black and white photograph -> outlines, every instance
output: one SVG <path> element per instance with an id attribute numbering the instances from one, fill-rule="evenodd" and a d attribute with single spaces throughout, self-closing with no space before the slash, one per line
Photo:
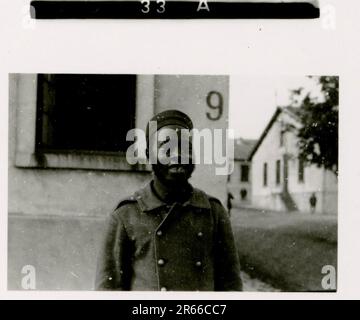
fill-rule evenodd
<path id="1" fill-rule="evenodd" d="M 339 77 L 335 75 L 319 76 L 306 75 L 300 76 L 185 75 L 42 73 L 9 73 L 8 257 L 8 290 L 165 291 L 337 292 L 338 227 L 338 148 Z"/>
<path id="2" fill-rule="evenodd" d="M 271 306 L 276 307 L 275 316 L 293 314 L 325 318 L 335 305 L 332 300 L 359 300 L 360 238 L 360 201 L 357 184 L 360 178 L 359 118 L 360 48 L 358 39 L 360 1 L 329 0 L 5 0 L 0 11 L 0 220 L 0 300 L 24 300 L 24 307 L 12 308 L 12 312 L 49 316 L 35 300 L 63 300 L 63 306 L 53 306 L 52 313 L 69 316 L 72 300 L 89 300 L 90 307 L 81 306 L 81 316 L 96 309 L 103 317 L 115 312 L 119 318 L 164 319 L 215 316 L 220 319 L 234 319 L 249 311 L 252 316 L 262 311 L 271 317 Z M 284 314 L 281 303 L 305 299 L 320 308 L 319 317 L 305 306 Z M 37 310 L 32 312 L 29 300 L 34 300 Z"/>

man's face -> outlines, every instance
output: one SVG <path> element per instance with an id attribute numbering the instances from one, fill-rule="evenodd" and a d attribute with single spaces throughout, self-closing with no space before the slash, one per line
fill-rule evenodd
<path id="1" fill-rule="evenodd" d="M 192 163 L 192 145 L 189 130 L 179 126 L 170 125 L 161 128 L 157 132 L 157 137 L 155 134 L 150 137 L 149 151 L 150 159 L 156 159 L 157 164 L 153 164 L 153 169 L 156 176 L 163 182 L 166 184 L 177 186 L 186 183 L 191 176 L 195 166 Z"/>

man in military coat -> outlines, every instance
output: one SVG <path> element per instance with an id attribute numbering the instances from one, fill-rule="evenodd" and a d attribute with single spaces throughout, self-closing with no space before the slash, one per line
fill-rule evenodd
<path id="1" fill-rule="evenodd" d="M 132 196 L 120 202 L 108 219 L 105 235 L 99 254 L 95 286 L 97 290 L 130 290 L 143 291 L 156 290 L 165 291 L 169 290 L 188 291 L 238 291 L 242 289 L 239 260 L 228 214 L 219 200 L 192 186 L 188 181 L 195 167 L 191 155 L 191 149 L 183 153 L 179 147 L 177 154 L 171 155 L 169 163 L 164 164 L 160 161 L 152 165 L 154 178 L 143 188 L 139 190 Z M 183 129 L 191 130 L 193 126 L 191 119 L 185 114 L 177 110 L 167 110 L 150 119 L 157 122 L 157 133 L 169 129 L 179 132 Z M 147 143 L 147 156 L 154 155 L 161 159 L 160 152 L 154 151 L 159 149 L 164 142 L 159 139 L 152 143 L 148 124 L 146 133 Z M 178 161 L 182 157 L 188 157 L 189 161 Z M 187 138 L 179 134 L 179 140 Z"/>

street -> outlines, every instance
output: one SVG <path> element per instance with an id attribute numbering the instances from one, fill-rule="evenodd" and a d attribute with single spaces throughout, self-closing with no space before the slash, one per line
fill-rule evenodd
<path id="1" fill-rule="evenodd" d="M 275 288 L 268 284 L 260 280 L 255 278 L 251 278 L 246 272 L 242 271 L 241 272 L 241 278 L 243 282 L 243 291 L 246 292 L 278 292 L 282 290 Z"/>
<path id="2" fill-rule="evenodd" d="M 337 215 L 314 215 L 297 212 L 290 213 L 259 210 L 248 208 L 234 208 L 231 213 L 231 219 L 235 240 L 239 254 L 244 286 L 244 291 L 323 291 L 322 280 L 324 276 L 322 272 L 324 267 L 332 267 L 335 271 L 337 267 Z"/>

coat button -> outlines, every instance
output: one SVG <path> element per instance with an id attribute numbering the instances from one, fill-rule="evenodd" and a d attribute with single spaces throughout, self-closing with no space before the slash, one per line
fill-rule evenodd
<path id="1" fill-rule="evenodd" d="M 164 259 L 159 259 L 158 261 L 158 265 L 161 266 L 163 266 L 165 263 Z"/>
<path id="2" fill-rule="evenodd" d="M 162 231 L 160 230 L 158 230 L 156 234 L 158 235 L 156 236 L 162 236 Z"/>
<path id="3" fill-rule="evenodd" d="M 198 267 L 201 267 L 202 265 L 201 261 L 198 261 L 194 264 Z"/>
<path id="4" fill-rule="evenodd" d="M 167 288 L 165 287 L 163 287 L 159 290 L 163 291 L 167 291 Z"/>
<path id="5" fill-rule="evenodd" d="M 203 235 L 203 234 L 201 231 L 197 233 L 197 235 L 200 239 Z"/>

